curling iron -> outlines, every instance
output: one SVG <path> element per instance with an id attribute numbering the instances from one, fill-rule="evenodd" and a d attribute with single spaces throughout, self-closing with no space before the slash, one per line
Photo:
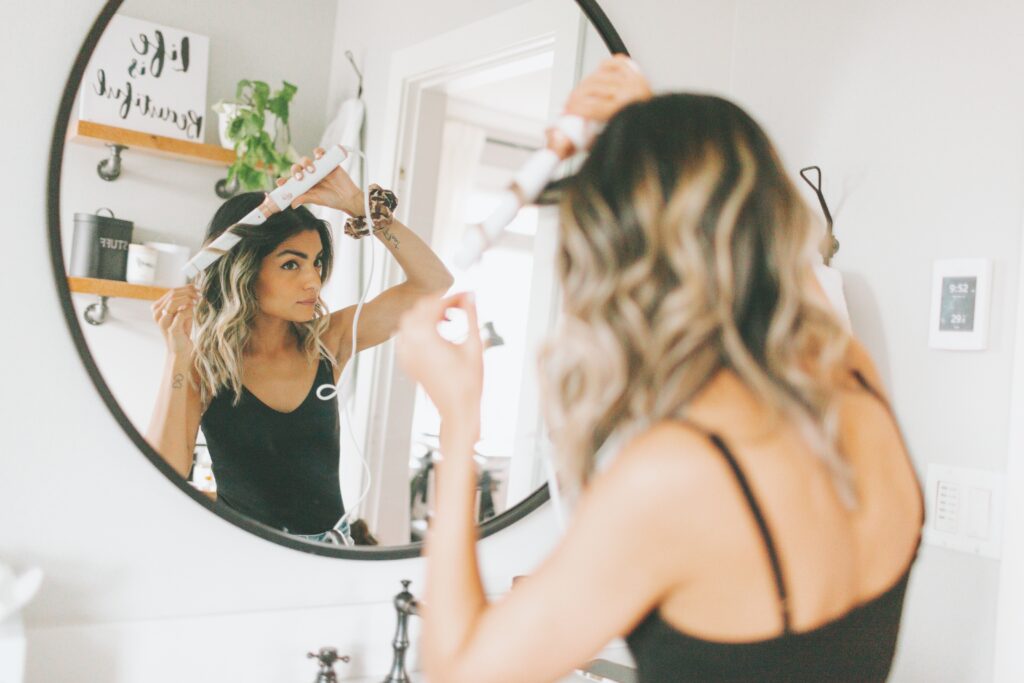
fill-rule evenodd
<path id="1" fill-rule="evenodd" d="M 546 147 L 534 153 L 514 177 L 509 187 L 501 193 L 497 205 L 492 212 L 482 223 L 471 225 L 464 234 L 462 243 L 455 256 L 457 267 L 464 269 L 472 265 L 481 257 L 482 253 L 496 241 L 521 208 L 534 202 L 552 177 L 559 163 L 588 147 L 602 126 L 577 115 L 566 114 L 559 117 L 546 132 Z"/>
<path id="2" fill-rule="evenodd" d="M 482 223 L 471 225 L 464 234 L 462 243 L 455 256 L 456 265 L 463 270 L 474 264 L 499 237 L 521 208 L 532 203 L 536 200 L 552 177 L 559 163 L 588 148 L 604 124 L 588 120 L 578 115 L 562 114 L 546 131 L 546 146 L 532 155 L 513 179 L 509 187 L 501 194 L 496 207 Z M 639 72 L 635 63 L 629 60 L 629 64 Z"/>
<path id="3" fill-rule="evenodd" d="M 241 240 L 241 236 L 234 230 L 237 225 L 260 225 L 273 215 L 290 206 L 293 201 L 317 184 L 349 157 L 349 150 L 339 144 L 332 146 L 326 150 L 324 155 L 313 163 L 314 171 L 305 171 L 301 180 L 291 177 L 284 184 L 270 192 L 260 206 L 244 216 L 235 226 L 226 230 L 209 244 L 204 246 L 182 269 L 191 280 L 229 251 Z"/>

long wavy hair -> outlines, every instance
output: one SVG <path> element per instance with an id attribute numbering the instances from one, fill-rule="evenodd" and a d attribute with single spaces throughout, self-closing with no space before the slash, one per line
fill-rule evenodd
<path id="1" fill-rule="evenodd" d="M 333 264 L 333 250 L 330 229 L 326 222 L 318 219 L 305 207 L 283 209 L 259 226 L 242 225 L 236 231 L 243 236 L 241 241 L 200 275 L 196 283 L 201 297 L 196 309 L 194 336 L 195 344 L 194 365 L 197 372 L 201 404 L 205 406 L 221 391 L 233 392 L 236 405 L 242 394 L 242 361 L 259 307 L 256 295 L 256 285 L 262 261 L 287 239 L 306 230 L 315 230 L 319 234 L 322 246 L 321 282 L 328 280 Z M 335 361 L 322 341 L 322 336 L 329 324 L 328 310 L 321 298 L 314 307 L 314 318 L 308 323 L 291 323 L 298 347 L 312 363 L 322 357 Z M 214 215 L 207 230 L 204 245 L 210 242 L 263 202 L 265 195 L 261 191 L 240 194 L 226 201 Z"/>
<path id="2" fill-rule="evenodd" d="M 850 340 L 833 313 L 811 296 L 807 283 L 823 232 L 787 177 L 775 150 L 760 127 L 736 105 L 718 97 L 674 93 L 628 106 L 609 122 L 562 200 L 558 268 L 563 291 L 563 320 L 541 352 L 542 392 L 550 431 L 569 490 L 578 492 L 595 470 L 597 452 L 611 434 L 686 416 L 688 405 L 720 370 L 731 370 L 778 419 L 788 419 L 797 425 L 830 470 L 844 503 L 852 506 L 856 500 L 848 467 L 837 451 L 837 370 Z"/>

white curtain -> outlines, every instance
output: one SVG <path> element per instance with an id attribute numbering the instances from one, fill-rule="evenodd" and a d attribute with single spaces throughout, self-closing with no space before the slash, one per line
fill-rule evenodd
<path id="1" fill-rule="evenodd" d="M 432 244 L 435 251 L 443 255 L 450 253 L 461 239 L 465 226 L 463 218 L 486 140 L 486 133 L 482 128 L 458 121 L 445 121 L 442 150 L 440 159 L 437 189 L 437 197 Z"/>

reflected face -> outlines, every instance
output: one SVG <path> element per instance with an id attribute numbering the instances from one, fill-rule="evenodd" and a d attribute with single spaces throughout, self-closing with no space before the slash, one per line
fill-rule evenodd
<path id="1" fill-rule="evenodd" d="M 322 284 L 322 259 L 323 247 L 318 231 L 311 229 L 297 234 L 285 240 L 262 260 L 256 284 L 256 295 L 260 311 L 264 315 L 292 322 L 307 322 L 313 319 Z"/>

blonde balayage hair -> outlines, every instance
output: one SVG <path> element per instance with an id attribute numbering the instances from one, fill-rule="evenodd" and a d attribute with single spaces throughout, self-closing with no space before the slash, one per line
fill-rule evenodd
<path id="1" fill-rule="evenodd" d="M 234 395 L 233 403 L 237 404 L 242 395 L 242 360 L 250 339 L 252 325 L 259 310 L 256 285 L 262 261 L 284 241 L 294 235 L 307 230 L 316 230 L 320 235 L 322 247 L 321 282 L 328 279 L 333 263 L 333 250 L 329 226 L 303 207 L 281 211 L 259 226 L 241 226 L 237 229 L 243 238 L 235 247 L 203 272 L 196 283 L 200 293 L 200 301 L 196 308 L 194 331 L 194 361 L 201 404 L 204 408 L 221 391 L 231 391 Z M 312 363 L 323 357 L 336 362 L 321 338 L 331 322 L 326 306 L 320 298 L 314 308 L 314 318 L 307 323 L 291 323 L 297 345 Z M 215 215 L 208 228 L 205 243 L 210 242 L 263 201 L 265 194 L 258 192 L 240 194 L 224 203 Z"/>
<path id="2" fill-rule="evenodd" d="M 840 496 L 849 506 L 856 502 L 850 472 L 837 450 L 837 374 L 850 339 L 832 313 L 813 297 L 807 281 L 823 233 L 783 171 L 777 154 L 759 126 L 736 105 L 717 97 L 676 94 L 634 104 L 620 112 L 597 140 L 562 201 L 559 267 L 565 315 L 541 352 L 542 389 L 549 428 L 567 483 L 583 486 L 596 468 L 596 453 L 610 435 L 685 416 L 688 405 L 720 370 L 730 369 L 778 419 L 788 419 L 798 426 L 832 473 Z"/>

